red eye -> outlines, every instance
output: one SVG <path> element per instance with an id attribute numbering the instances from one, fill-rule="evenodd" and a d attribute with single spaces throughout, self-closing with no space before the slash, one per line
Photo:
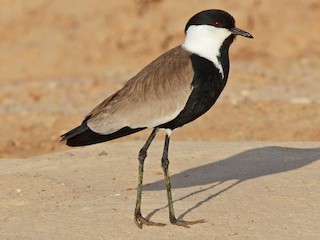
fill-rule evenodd
<path id="1" fill-rule="evenodd" d="M 212 25 L 215 27 L 221 27 L 221 22 L 214 22 Z"/>

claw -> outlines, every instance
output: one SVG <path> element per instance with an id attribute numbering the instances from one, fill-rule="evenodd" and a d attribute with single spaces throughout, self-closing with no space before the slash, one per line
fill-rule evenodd
<path id="1" fill-rule="evenodd" d="M 171 224 L 184 227 L 186 228 L 190 228 L 189 224 L 190 225 L 192 225 L 201 223 L 205 223 L 206 221 L 204 219 L 193 221 L 186 221 L 177 219 L 174 219 L 170 220 Z"/>
<path id="2" fill-rule="evenodd" d="M 134 221 L 138 228 L 142 229 L 143 224 L 144 225 L 153 226 L 164 226 L 167 224 L 153 222 L 148 220 L 141 216 L 141 214 L 137 214 L 139 215 L 135 215 L 134 220 Z"/>

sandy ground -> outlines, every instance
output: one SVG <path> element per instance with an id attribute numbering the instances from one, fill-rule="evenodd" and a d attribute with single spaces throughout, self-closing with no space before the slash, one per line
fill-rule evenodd
<path id="1" fill-rule="evenodd" d="M 145 227 L 141 230 L 136 227 L 133 221 L 133 211 L 136 197 L 137 163 L 136 155 L 143 142 L 109 143 L 28 159 L 2 159 L 0 171 L 0 238 L 13 240 L 86 239 L 273 239 L 305 239 L 314 240 L 318 239 L 320 232 L 319 228 L 320 190 L 319 184 L 320 154 L 319 142 L 203 142 L 172 142 L 170 155 L 171 163 L 170 168 L 175 210 L 178 217 L 188 220 L 205 219 L 205 223 L 192 226 L 190 229 L 169 225 L 166 203 L 166 197 L 160 164 L 162 145 L 158 136 L 158 142 L 151 146 L 145 168 L 145 181 L 142 205 L 142 212 L 152 220 L 168 224 L 163 227 Z"/>
<path id="2" fill-rule="evenodd" d="M 319 239 L 319 193 L 320 90 L 320 4 L 318 0 L 270 0 L 266 1 L 256 0 L 237 1 L 229 0 L 185 0 L 183 5 L 181 1 L 163 0 L 90 0 L 34 0 L 22 1 L 0 0 L 0 174 L 0 239 L 18 240 L 25 239 L 151 239 L 280 239 Z M 80 123 L 85 115 L 97 104 L 118 89 L 144 66 L 165 51 L 180 44 L 184 37 L 183 29 L 188 19 L 197 12 L 208 8 L 221 8 L 235 16 L 237 26 L 253 33 L 255 40 L 237 38 L 230 51 L 231 67 L 228 84 L 215 106 L 204 116 L 174 133 L 171 155 L 171 169 L 177 215 L 186 219 L 207 219 L 206 223 L 188 229 L 173 227 L 137 229 L 132 221 L 137 173 L 136 154 L 149 132 L 142 132 L 113 142 L 81 149 L 69 149 L 59 141 L 59 136 Z M 147 163 L 143 207 L 143 213 L 153 220 L 168 223 L 165 192 L 161 183 L 162 175 L 159 161 L 162 141 L 152 147 Z"/>

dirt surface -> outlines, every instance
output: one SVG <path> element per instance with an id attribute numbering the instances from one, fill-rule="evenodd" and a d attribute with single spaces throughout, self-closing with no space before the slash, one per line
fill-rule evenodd
<path id="1" fill-rule="evenodd" d="M 0 157 L 26 157 L 68 149 L 59 140 L 59 135 L 81 123 L 83 118 L 93 107 L 120 87 L 144 66 L 163 52 L 182 43 L 184 36 L 183 29 L 188 19 L 198 11 L 211 8 L 219 8 L 230 12 L 235 18 L 238 26 L 254 34 L 255 40 L 240 38 L 231 47 L 231 70 L 228 84 L 214 108 L 198 120 L 175 133 L 175 138 L 182 140 L 222 140 L 226 141 L 259 140 L 320 140 L 320 81 L 320 44 L 319 40 L 320 26 L 320 2 L 315 0 L 253 1 L 211 1 L 185 1 L 183 5 L 178 1 L 164 0 L 106 1 L 102 0 L 82 1 L 43 0 L 13 1 L 0 0 L 0 123 L 2 130 L 0 137 Z M 145 132 L 119 141 L 145 139 Z"/>
<path id="2" fill-rule="evenodd" d="M 0 0 L 0 123 L 1 127 L 0 144 L 0 239 L 12 240 L 87 239 L 319 239 L 319 224 L 320 194 L 319 184 L 320 135 L 320 37 L 320 4 L 318 0 L 248 1 L 217 0 L 185 1 L 159 0 L 90 0 L 36 0 L 20 1 Z M 228 84 L 215 106 L 205 116 L 174 132 L 170 155 L 176 214 L 181 218 L 195 220 L 204 218 L 207 222 L 188 229 L 168 225 L 162 228 L 146 227 L 141 231 L 133 224 L 133 210 L 136 196 L 137 154 L 149 132 L 142 132 L 116 141 L 80 149 L 69 149 L 59 141 L 59 136 L 80 123 L 85 115 L 96 105 L 119 88 L 143 67 L 163 52 L 182 43 L 184 26 L 190 17 L 199 11 L 212 8 L 224 9 L 235 17 L 237 26 L 251 32 L 256 39 L 238 38 L 230 49 L 231 69 Z M 151 147 L 146 166 L 142 211 L 152 220 L 168 223 L 165 191 L 163 187 L 160 160 L 163 139 L 157 136 L 157 142 Z"/>
<path id="3" fill-rule="evenodd" d="M 141 230 L 136 227 L 133 221 L 133 212 L 135 203 L 138 160 L 136 155 L 143 142 L 133 142 L 102 144 L 39 157 L 24 159 L 2 159 L 0 171 L 0 238 L 12 240 L 99 239 L 240 239 L 291 239 L 318 240 L 320 232 L 319 226 L 320 190 L 319 184 L 320 154 L 319 142 L 234 142 L 172 142 L 170 156 L 171 161 L 170 168 L 175 211 L 177 216 L 186 220 L 206 219 L 205 223 L 192 226 L 190 229 L 169 225 L 166 195 L 160 164 L 162 143 L 160 135 L 151 147 L 146 161 L 142 207 L 142 213 L 153 221 L 167 223 L 164 227 L 145 227 Z"/>

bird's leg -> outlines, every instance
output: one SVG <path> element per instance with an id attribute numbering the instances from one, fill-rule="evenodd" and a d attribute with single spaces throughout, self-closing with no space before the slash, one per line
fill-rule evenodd
<path id="1" fill-rule="evenodd" d="M 134 215 L 134 220 L 136 224 L 141 229 L 143 224 L 157 226 L 164 226 L 165 224 L 160 223 L 156 223 L 146 220 L 141 214 L 141 203 L 142 189 L 143 177 L 144 165 L 144 161 L 147 156 L 147 151 L 150 145 L 157 133 L 159 129 L 158 128 L 154 128 L 154 129 L 144 145 L 140 150 L 138 160 L 139 160 L 138 181 L 137 192 L 136 205 Z"/>
<path id="2" fill-rule="evenodd" d="M 170 178 L 168 171 L 169 163 L 168 155 L 169 145 L 171 130 L 168 130 L 166 133 L 165 141 L 162 159 L 162 167 L 164 174 L 164 178 L 166 186 L 168 202 L 169 210 L 169 219 L 171 223 L 178 226 L 182 226 L 188 228 L 189 228 L 189 225 L 206 222 L 203 220 L 191 221 L 187 221 L 176 219 L 174 212 L 172 196 Z"/>

